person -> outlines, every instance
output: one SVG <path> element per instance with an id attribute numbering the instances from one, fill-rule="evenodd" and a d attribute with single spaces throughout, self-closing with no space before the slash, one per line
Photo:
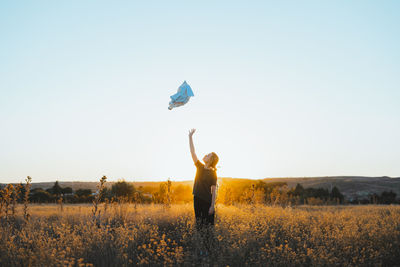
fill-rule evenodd
<path id="1" fill-rule="evenodd" d="M 195 152 L 193 141 L 193 135 L 196 130 L 192 128 L 189 132 L 189 138 L 190 150 L 193 161 L 197 169 L 193 188 L 194 204 L 194 209 L 196 221 L 196 225 L 197 229 L 199 229 L 206 225 L 210 226 L 214 226 L 215 211 L 216 189 L 217 178 L 216 167 L 217 162 L 218 163 L 219 159 L 216 153 L 212 152 L 208 154 L 203 157 L 204 164 L 199 161 Z"/>

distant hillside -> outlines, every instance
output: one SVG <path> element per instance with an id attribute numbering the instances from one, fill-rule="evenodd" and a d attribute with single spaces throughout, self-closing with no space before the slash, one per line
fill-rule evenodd
<path id="1" fill-rule="evenodd" d="M 286 182 L 289 187 L 294 187 L 297 183 L 301 184 L 304 188 L 311 187 L 317 188 L 320 187 L 330 189 L 335 186 L 348 198 L 356 198 L 354 197 L 362 198 L 367 196 L 370 194 L 375 193 L 379 194 L 384 191 L 389 191 L 391 190 L 397 194 L 397 197 L 400 197 L 400 177 L 395 178 L 385 177 L 373 177 L 351 176 L 334 176 L 330 177 L 326 177 L 282 178 L 267 178 L 262 180 L 266 182 L 274 182 L 279 181 Z"/>
<path id="2" fill-rule="evenodd" d="M 400 177 L 395 178 L 385 177 L 344 176 L 329 176 L 327 177 L 301 177 L 279 178 L 266 178 L 261 180 L 267 183 L 278 182 L 286 182 L 289 188 L 295 187 L 298 183 L 307 188 L 311 187 L 316 188 L 325 188 L 330 190 L 335 186 L 349 199 L 359 198 L 360 199 L 365 198 L 370 194 L 376 193 L 379 194 L 384 191 L 392 191 L 396 193 L 398 198 L 400 197 Z M 232 178 L 220 178 L 224 183 L 228 182 L 232 184 L 247 183 L 254 183 L 259 180 Z"/>
<path id="3" fill-rule="evenodd" d="M 328 177 L 304 177 L 282 178 L 266 178 L 261 180 L 267 183 L 274 182 L 286 182 L 290 188 L 295 187 L 297 183 L 301 184 L 305 188 L 311 187 L 316 188 L 320 187 L 330 189 L 335 186 L 349 199 L 354 199 L 355 197 L 364 198 L 373 193 L 379 194 L 384 191 L 389 191 L 391 190 L 397 194 L 397 197 L 400 197 L 400 177 L 396 178 L 384 177 L 343 176 L 332 176 Z M 81 189 L 90 189 L 95 191 L 98 182 L 64 182 L 60 181 L 59 183 L 61 187 L 70 187 L 74 190 Z M 251 179 L 230 178 L 219 177 L 219 183 L 254 183 L 260 180 Z M 162 181 L 160 182 L 132 182 L 136 188 L 143 187 L 158 187 Z M 41 188 L 46 189 L 53 186 L 55 182 L 47 182 L 45 183 L 33 183 L 31 188 Z M 179 184 L 193 186 L 193 180 L 187 181 L 172 181 L 172 186 L 179 185 Z M 107 182 L 107 186 L 111 187 L 114 182 Z"/>

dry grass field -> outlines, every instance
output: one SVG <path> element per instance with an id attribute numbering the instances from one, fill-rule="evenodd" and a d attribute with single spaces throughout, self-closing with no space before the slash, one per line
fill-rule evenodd
<path id="1" fill-rule="evenodd" d="M 195 230 L 193 209 L 191 205 L 174 205 L 170 207 L 160 205 L 102 204 L 100 217 L 92 218 L 92 205 L 64 205 L 62 209 L 57 205 L 29 205 L 30 220 L 25 223 L 22 213 L 22 206 L 18 206 L 16 217 L 2 218 L 0 229 L 0 266 L 134 266 L 138 265 L 151 266 L 177 265 L 188 266 L 196 265 L 209 266 L 343 266 L 400 266 L 400 206 L 304 206 L 293 208 L 258 206 L 226 206 L 218 205 L 215 228 L 206 235 L 201 235 Z M 208 248 L 210 253 L 203 255 Z"/>

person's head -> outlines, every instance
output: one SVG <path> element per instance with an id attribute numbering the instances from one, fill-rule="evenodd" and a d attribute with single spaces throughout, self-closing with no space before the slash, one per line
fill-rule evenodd
<path id="1" fill-rule="evenodd" d="M 215 152 L 211 152 L 203 157 L 203 160 L 207 167 L 210 167 L 216 170 L 216 166 L 219 160 L 219 159 L 216 153 Z"/>

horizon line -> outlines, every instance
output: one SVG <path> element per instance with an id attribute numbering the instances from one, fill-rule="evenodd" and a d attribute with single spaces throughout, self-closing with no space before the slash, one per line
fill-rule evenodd
<path id="1" fill-rule="evenodd" d="M 320 178 L 339 178 L 343 177 L 354 178 L 358 177 L 369 178 L 382 178 L 399 179 L 400 177 L 382 176 L 377 176 L 343 175 L 335 175 L 333 176 L 299 176 L 277 177 L 254 178 L 229 177 L 217 177 L 223 179 L 235 179 L 254 180 L 277 179 L 297 179 L 301 178 L 305 179 Z M 149 180 L 135 179 L 131 180 L 122 178 L 123 179 L 117 179 L 107 180 L 107 182 L 116 182 L 120 181 L 133 182 L 164 182 L 168 180 L 168 178 L 163 180 Z M 33 181 L 30 183 L 50 183 L 58 181 L 59 182 L 83 182 L 81 183 L 90 182 L 99 182 L 99 180 L 89 180 L 85 181 L 79 180 L 64 180 L 54 179 L 56 180 L 44 181 Z M 194 177 L 193 179 L 182 179 L 173 180 L 175 179 L 170 179 L 171 182 L 185 182 L 194 181 Z M 25 181 L 21 181 L 19 182 L 11 182 L 11 184 L 25 183 Z M 4 182 L 0 182 L 0 184 L 8 184 L 10 183 Z"/>

